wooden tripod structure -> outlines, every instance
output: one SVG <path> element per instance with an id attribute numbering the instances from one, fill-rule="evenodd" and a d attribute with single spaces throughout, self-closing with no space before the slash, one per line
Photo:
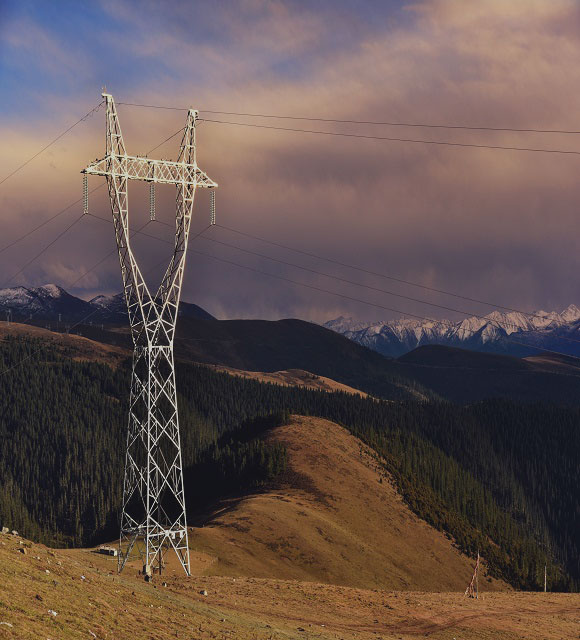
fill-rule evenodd
<path id="1" fill-rule="evenodd" d="M 471 580 L 463 596 L 465 596 L 473 598 L 478 599 L 478 577 L 480 565 L 480 555 L 478 550 L 476 563 L 473 575 Z"/>

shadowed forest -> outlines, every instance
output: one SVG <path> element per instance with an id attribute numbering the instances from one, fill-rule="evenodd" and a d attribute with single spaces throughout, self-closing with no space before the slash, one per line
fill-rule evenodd
<path id="1" fill-rule="evenodd" d="M 395 480 L 403 496 L 414 512 L 438 529 L 447 533 L 461 550 L 473 556 L 479 550 L 489 563 L 490 573 L 521 589 L 539 589 L 543 584 L 544 563 L 548 563 L 552 589 L 577 590 L 580 575 L 579 558 L 580 521 L 575 496 L 579 473 L 575 454 L 580 444 L 580 409 L 544 404 L 522 404 L 496 399 L 463 406 L 441 401 L 390 401 L 269 384 L 243 379 L 193 364 L 178 365 L 180 416 L 188 514 L 205 511 L 219 500 L 270 485 L 285 468 L 286 453 L 282 446 L 267 444 L 261 436 L 285 422 L 290 413 L 322 417 L 339 423 L 374 449 L 377 461 Z M 72 361 L 36 340 L 7 338 L 0 346 L 0 363 L 3 369 L 23 361 L 0 386 L 0 469 L 5 489 L 0 496 L 0 520 L 36 541 L 65 546 L 93 545 L 117 536 L 126 428 L 126 407 L 130 370 L 128 363 L 115 369 L 103 364 Z"/>

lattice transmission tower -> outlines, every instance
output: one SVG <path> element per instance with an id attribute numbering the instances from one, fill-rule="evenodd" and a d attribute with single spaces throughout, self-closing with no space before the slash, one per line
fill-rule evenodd
<path id="1" fill-rule="evenodd" d="M 195 133 L 198 111 L 189 109 L 177 162 L 127 155 L 113 95 L 102 93 L 106 106 L 106 155 L 83 170 L 85 184 L 87 175 L 106 176 L 125 295 L 134 347 L 124 481 L 118 566 L 119 573 L 129 558 L 141 557 L 145 574 L 150 577 L 155 569 L 161 572 L 165 553 L 173 548 L 188 576 L 190 569 L 173 347 L 195 192 L 198 187 L 214 189 L 218 186 L 197 166 Z M 128 180 L 142 180 L 150 183 L 151 217 L 154 217 L 154 189 L 156 184 L 176 185 L 176 222 L 174 250 L 158 290 L 152 295 L 131 249 L 129 230 Z"/>

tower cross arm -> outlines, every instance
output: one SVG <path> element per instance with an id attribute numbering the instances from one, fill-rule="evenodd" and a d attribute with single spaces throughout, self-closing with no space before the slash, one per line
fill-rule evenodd
<path id="1" fill-rule="evenodd" d="M 213 180 L 195 164 L 165 160 L 157 160 L 136 156 L 110 154 L 90 164 L 81 173 L 92 175 L 123 177 L 127 179 L 166 184 L 187 185 L 208 188 L 215 188 L 219 185 Z"/>

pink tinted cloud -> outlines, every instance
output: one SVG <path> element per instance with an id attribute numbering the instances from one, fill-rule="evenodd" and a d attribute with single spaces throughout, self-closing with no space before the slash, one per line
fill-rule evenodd
<path id="1" fill-rule="evenodd" d="M 568 275 L 577 271 L 576 157 L 454 148 L 328 137 L 206 123 L 200 125 L 200 165 L 219 181 L 218 214 L 221 223 L 380 271 L 508 304 L 556 307 L 575 301 L 575 288 Z M 408 8 L 412 19 L 384 29 L 369 29 L 347 48 L 340 47 L 340 32 L 335 46 L 313 53 L 306 72 L 295 76 L 255 71 L 268 68 L 268 53 L 273 59 L 296 56 L 328 37 L 324 17 L 313 11 L 301 13 L 284 3 L 245 2 L 238 13 L 218 12 L 224 41 L 195 43 L 180 30 L 167 26 L 145 49 L 138 31 L 125 43 L 129 54 L 174 56 L 181 82 L 166 78 L 144 83 L 133 100 L 181 105 L 195 104 L 228 110 L 365 119 L 524 127 L 575 128 L 574 114 L 580 98 L 580 55 L 577 41 L 578 8 L 574 2 L 431 2 L 415 3 Z M 299 315 L 322 320 L 340 310 L 364 317 L 385 316 L 386 312 L 284 285 L 252 273 L 194 258 L 187 297 L 225 315 Z M 28 210 L 42 217 L 63 201 L 80 196 L 78 170 L 102 151 L 102 113 L 87 138 L 68 141 L 66 158 L 43 159 L 34 189 L 20 202 L 15 189 L 26 189 L 25 177 L 4 193 L 4 215 L 20 230 L 15 218 Z M 522 146 L 580 148 L 574 136 L 439 131 L 370 125 L 339 130 L 394 136 Z M 123 108 L 120 115 L 130 151 L 142 152 L 180 126 L 185 114 Z M 296 279 L 425 315 L 440 312 L 341 285 L 198 241 L 199 248 Z M 211 61 L 212 82 L 196 87 L 188 82 L 200 61 Z M 21 128 L 10 139 L 24 151 L 33 150 L 39 137 Z M 114 262 L 87 290 L 116 287 Z M 94 250 L 112 248 L 110 230 L 94 228 Z M 61 248 L 71 265 L 84 254 L 81 234 L 76 245 Z M 301 122 L 289 126 L 335 131 L 336 125 Z M 245 241 L 244 246 L 277 256 L 277 250 Z M 0 168 L 7 170 L 14 158 L 0 151 Z M 177 139 L 158 152 L 175 157 Z M 251 32 L 246 29 L 246 19 L 253 11 L 258 17 Z M 214 236 L 244 244 L 240 239 L 217 230 Z M 94 200 L 101 215 L 106 215 L 106 200 Z M 53 130 L 53 123 L 41 123 L 46 138 Z M 324 263 L 308 262 L 317 269 L 330 270 Z M 200 227 L 208 211 L 198 209 Z M 371 284 L 376 282 L 361 274 L 353 276 Z M 171 215 L 171 195 L 163 216 Z"/>

